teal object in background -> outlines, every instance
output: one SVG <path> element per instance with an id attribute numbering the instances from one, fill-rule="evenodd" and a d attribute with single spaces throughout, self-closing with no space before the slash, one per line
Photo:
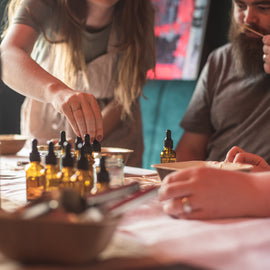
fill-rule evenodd
<path id="1" fill-rule="evenodd" d="M 166 135 L 166 130 L 170 129 L 172 133 L 172 137 L 174 144 L 174 150 L 184 130 L 179 125 L 188 105 L 194 90 L 196 84 L 196 80 L 189 81 L 177 80 L 172 81 L 154 80 L 150 80 L 144 87 L 143 91 L 145 98 L 141 97 L 140 101 L 141 105 L 143 127 L 144 145 L 143 168 L 151 169 L 151 164 L 155 164 L 160 163 L 160 153 L 163 149 L 163 141 Z"/>

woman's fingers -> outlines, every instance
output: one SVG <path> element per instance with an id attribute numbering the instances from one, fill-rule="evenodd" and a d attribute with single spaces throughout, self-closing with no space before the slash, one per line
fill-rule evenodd
<path id="1" fill-rule="evenodd" d="M 101 113 L 98 105 L 96 100 L 93 95 L 85 93 L 76 92 L 63 104 L 62 109 L 63 107 L 63 112 L 66 116 L 70 124 L 77 136 L 79 136 L 83 138 L 85 134 L 89 134 L 92 142 L 95 138 L 100 141 L 101 141 L 103 137 L 103 125 Z"/>
<path id="2" fill-rule="evenodd" d="M 103 122 L 101 112 L 98 104 L 96 100 L 93 95 L 87 95 L 86 100 L 83 96 L 82 102 L 84 110 L 84 118 L 85 120 L 87 132 L 90 136 L 92 142 L 95 138 L 99 141 L 101 141 L 103 137 Z"/>

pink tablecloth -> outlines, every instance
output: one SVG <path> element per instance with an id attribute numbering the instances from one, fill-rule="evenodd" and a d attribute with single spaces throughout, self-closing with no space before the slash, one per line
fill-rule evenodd
<path id="1" fill-rule="evenodd" d="M 101 255 L 101 260 L 109 259 L 121 256 L 126 257 L 136 257 L 145 256 L 150 257 L 162 264 L 183 263 L 189 264 L 210 269 L 232 269 L 239 270 L 270 269 L 270 218 L 218 220 L 206 221 L 177 220 L 165 215 L 162 210 L 162 205 L 155 199 L 126 213 L 117 229 L 112 242 L 108 247 Z M 22 170 L 15 173 L 19 177 L 12 178 L 0 179 L 1 197 L 10 197 L 14 203 L 22 204 L 26 202 L 25 195 L 25 178 Z M 17 157 L 2 158 L 1 163 L 1 170 L 9 169 L 8 166 L 15 167 L 18 160 L 24 160 L 27 158 Z M 13 207 L 2 200 L 2 207 L 6 208 Z M 97 265 L 97 268 L 93 265 L 90 269 L 101 269 L 102 263 Z M 13 267 L 7 269 L 24 269 L 17 265 Z M 0 266 L 4 263 L 0 259 Z M 39 269 L 48 269 L 44 267 Z"/>
<path id="2" fill-rule="evenodd" d="M 125 215 L 118 229 L 117 234 L 122 236 L 125 235 L 127 239 L 145 247 L 145 251 L 161 263 L 170 263 L 183 262 L 211 269 L 233 269 L 237 270 L 242 269 L 248 270 L 261 269 L 270 269 L 270 219 L 242 219 L 224 220 L 202 221 L 178 220 L 164 215 L 160 203 L 156 200 L 144 205 Z"/>

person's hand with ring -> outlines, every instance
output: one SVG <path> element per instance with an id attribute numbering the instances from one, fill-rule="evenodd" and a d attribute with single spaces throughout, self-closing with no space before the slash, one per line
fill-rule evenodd
<path id="1" fill-rule="evenodd" d="M 163 179 L 159 194 L 159 200 L 162 201 L 164 211 L 169 215 L 179 218 L 192 219 L 213 219 L 229 217 L 248 216 L 261 214 L 256 201 L 251 199 L 260 195 L 258 190 L 254 185 L 253 181 L 250 180 L 250 174 L 241 172 L 224 170 L 213 168 L 199 167 L 176 171 L 168 175 Z"/>
<path id="2" fill-rule="evenodd" d="M 96 140 L 101 141 L 103 137 L 103 122 L 101 113 L 97 102 L 94 96 L 88 93 L 85 93 L 68 89 L 59 90 L 53 94 L 52 104 L 58 112 L 63 113 L 67 118 L 70 124 L 77 136 L 83 138 L 85 134 L 89 134 L 92 142 L 95 138 Z"/>

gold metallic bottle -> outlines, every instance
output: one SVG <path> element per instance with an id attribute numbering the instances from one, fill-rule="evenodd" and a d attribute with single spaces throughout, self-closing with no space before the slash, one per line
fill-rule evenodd
<path id="1" fill-rule="evenodd" d="M 26 168 L 26 192 L 27 200 L 30 201 L 34 200 L 40 197 L 42 194 L 44 190 L 44 184 L 42 180 L 42 175 L 41 171 L 44 167 L 40 164 L 41 158 L 40 160 L 40 155 L 37 148 L 37 140 L 33 138 L 32 143 L 32 152 L 31 152 L 29 157 L 30 161 L 29 165 Z"/>
<path id="2" fill-rule="evenodd" d="M 173 140 L 171 138 L 171 130 L 167 130 L 166 133 L 166 138 L 164 140 L 164 147 L 160 155 L 160 162 L 163 163 L 167 163 L 176 162 L 176 153 L 173 149 Z"/>
<path id="3" fill-rule="evenodd" d="M 110 181 L 109 174 L 106 168 L 105 163 L 105 157 L 101 157 L 100 162 L 99 172 L 97 174 L 97 182 L 96 187 L 94 187 L 91 191 L 92 194 L 94 194 L 110 189 Z"/>
<path id="4" fill-rule="evenodd" d="M 57 175 L 59 171 L 59 168 L 57 162 L 57 158 L 54 151 L 54 144 L 53 142 L 49 142 L 48 145 L 48 153 L 45 158 L 46 167 L 42 170 L 42 175 L 44 186 L 45 191 L 49 191 L 48 192 L 56 190 L 59 188 L 60 181 Z"/>
<path id="5" fill-rule="evenodd" d="M 71 154 L 71 144 L 67 142 L 65 142 L 64 145 L 64 151 L 65 153 L 62 159 L 62 167 L 61 171 L 57 174 L 57 178 L 59 179 L 60 183 L 60 189 L 71 188 L 73 188 L 74 184 L 71 178 L 73 176 L 74 172 L 74 159 Z"/>
<path id="6" fill-rule="evenodd" d="M 78 144 L 78 149 L 80 150 L 80 154 L 79 159 L 77 163 L 77 169 L 71 179 L 74 185 L 73 189 L 76 191 L 83 197 L 87 196 L 90 192 L 93 187 L 93 174 L 90 175 L 89 170 L 89 164 L 87 159 L 85 155 L 84 148 L 82 144 Z"/>

